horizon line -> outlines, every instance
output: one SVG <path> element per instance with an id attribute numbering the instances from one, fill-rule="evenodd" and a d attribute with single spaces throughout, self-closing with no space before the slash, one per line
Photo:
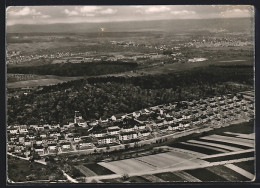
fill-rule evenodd
<path id="1" fill-rule="evenodd" d="M 8 25 L 6 21 L 6 27 L 10 26 L 23 25 L 46 25 L 63 24 L 82 24 L 93 23 L 91 24 L 100 23 L 106 23 L 123 22 L 141 22 L 158 21 L 162 21 L 179 20 L 205 20 L 222 19 L 242 19 L 249 18 L 253 19 L 255 17 L 227 17 L 225 18 L 218 17 L 214 18 L 186 18 L 168 19 L 161 19 L 143 20 L 126 20 L 104 21 L 84 22 L 64 22 L 46 23 L 34 23 L 36 24 L 24 23 L 12 24 Z"/>

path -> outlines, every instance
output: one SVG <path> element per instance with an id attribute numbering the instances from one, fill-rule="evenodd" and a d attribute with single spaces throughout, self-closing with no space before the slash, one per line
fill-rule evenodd
<path id="1" fill-rule="evenodd" d="M 63 174 L 70 182 L 75 183 L 80 183 L 78 181 L 74 179 L 62 170 Z"/>

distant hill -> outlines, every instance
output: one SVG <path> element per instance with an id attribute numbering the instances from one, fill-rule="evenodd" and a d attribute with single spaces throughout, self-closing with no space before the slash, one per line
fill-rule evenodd
<path id="1" fill-rule="evenodd" d="M 97 32 L 101 27 L 106 29 L 107 32 L 127 32 L 154 31 L 177 32 L 194 32 L 204 30 L 211 32 L 218 32 L 222 31 L 233 32 L 253 32 L 253 18 L 229 18 L 227 19 L 200 19 L 178 20 L 165 20 L 143 21 L 114 22 L 94 23 L 60 23 L 54 24 L 36 25 L 32 25 L 20 24 L 9 26 L 8 25 L 6 29 L 7 33 L 55 33 L 59 32 L 76 33 Z"/>

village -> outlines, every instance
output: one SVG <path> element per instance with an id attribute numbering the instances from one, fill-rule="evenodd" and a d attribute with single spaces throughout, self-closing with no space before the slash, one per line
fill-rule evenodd
<path id="1" fill-rule="evenodd" d="M 109 151 L 112 147 L 117 148 L 121 148 L 142 142 L 146 144 L 154 143 L 153 141 L 167 135 L 182 133 L 192 129 L 202 127 L 205 125 L 210 125 L 217 128 L 223 124 L 227 124 L 235 120 L 251 119 L 254 115 L 254 96 L 252 91 L 238 93 L 234 95 L 229 94 L 227 95 L 205 98 L 198 100 L 177 102 L 173 104 L 164 104 L 144 109 L 123 115 L 114 115 L 110 118 L 104 120 L 84 121 L 79 111 L 75 111 L 74 122 L 64 125 L 7 125 L 8 141 L 7 146 L 8 152 L 23 157 L 28 157 L 35 153 L 40 156 L 73 152 L 89 151 L 89 153 L 94 153 L 101 149 Z"/>

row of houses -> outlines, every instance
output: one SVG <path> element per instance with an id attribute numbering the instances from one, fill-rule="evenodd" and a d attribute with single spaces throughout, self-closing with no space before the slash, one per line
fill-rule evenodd
<path id="1" fill-rule="evenodd" d="M 160 105 L 134 112 L 129 114 L 119 115 L 115 115 L 108 119 L 85 122 L 79 112 L 75 112 L 74 122 L 67 125 L 13 125 L 7 127 L 8 137 L 8 151 L 18 154 L 27 154 L 33 150 L 41 155 L 46 154 L 73 151 L 98 147 L 101 145 L 122 144 L 126 142 L 135 142 L 140 140 L 153 138 L 155 133 L 171 133 L 175 131 L 184 131 L 190 127 L 195 126 L 199 126 L 206 123 L 217 124 L 225 123 L 236 118 L 254 116 L 254 103 L 253 98 L 250 94 L 245 96 L 241 94 L 236 96 L 229 95 L 216 97 L 206 98 L 195 101 L 182 101 L 174 104 Z"/>

